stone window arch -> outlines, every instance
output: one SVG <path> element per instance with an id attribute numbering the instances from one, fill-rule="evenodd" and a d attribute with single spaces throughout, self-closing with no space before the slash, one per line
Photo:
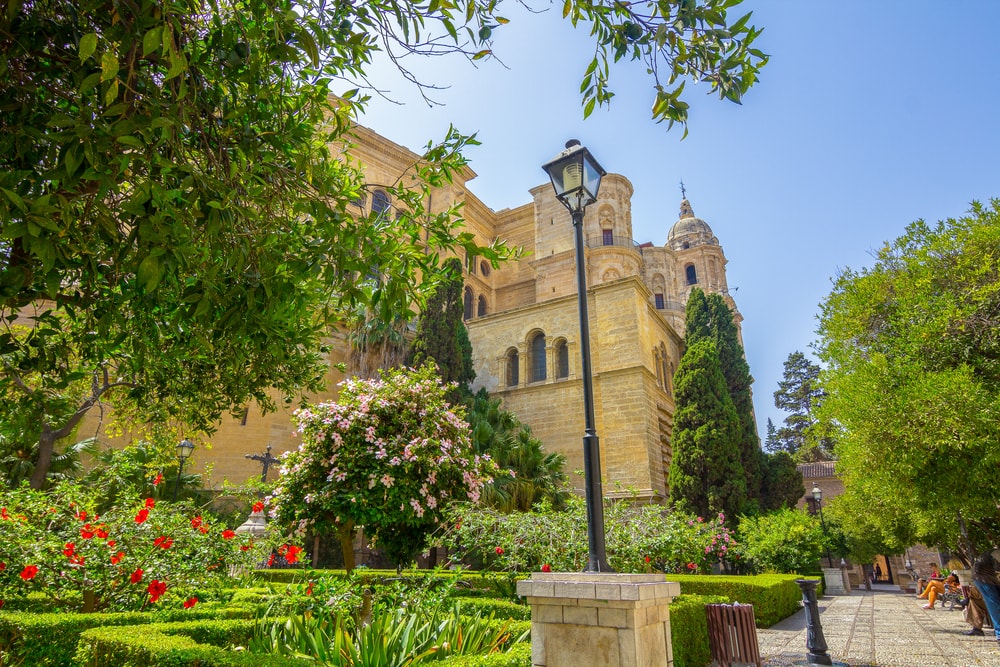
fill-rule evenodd
<path id="1" fill-rule="evenodd" d="M 464 293 L 464 320 L 470 320 L 473 316 L 474 293 L 471 287 L 467 286 L 466 285 Z"/>
<path id="2" fill-rule="evenodd" d="M 686 281 L 686 285 L 694 285 L 698 284 L 697 270 L 693 263 L 689 264 L 685 267 Z"/>
<path id="3" fill-rule="evenodd" d="M 487 301 L 485 295 L 479 295 L 477 303 L 477 317 L 481 317 L 488 314 L 488 306 Z"/>
<path id="4" fill-rule="evenodd" d="M 565 339 L 558 339 L 554 346 L 556 364 L 555 375 L 556 379 L 561 379 L 568 378 L 569 374 L 569 355 L 567 343 Z"/>
<path id="5" fill-rule="evenodd" d="M 510 347 L 505 356 L 505 365 L 506 385 L 509 387 L 516 387 L 519 383 L 519 354 L 517 348 Z"/>
<path id="6" fill-rule="evenodd" d="M 388 194 L 383 190 L 379 189 L 374 191 L 372 199 L 372 214 L 381 215 L 387 213 L 390 207 L 390 200 Z"/>
<path id="7" fill-rule="evenodd" d="M 546 380 L 547 375 L 546 368 L 546 338 L 544 332 L 539 331 L 530 337 L 529 342 L 529 382 L 538 382 Z"/>

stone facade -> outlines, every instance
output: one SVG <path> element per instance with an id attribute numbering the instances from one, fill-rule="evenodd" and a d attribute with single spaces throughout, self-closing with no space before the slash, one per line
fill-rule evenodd
<path id="1" fill-rule="evenodd" d="M 661 499 L 666 495 L 674 405 L 671 379 L 681 357 L 685 302 L 693 286 L 725 295 L 739 324 L 741 318 L 727 290 L 724 252 L 707 223 L 695 216 L 689 200 L 682 199 L 678 220 L 663 220 L 664 243 L 638 243 L 633 239 L 631 204 L 634 188 L 625 176 L 609 173 L 602 182 L 597 202 L 587 208 L 584 222 L 597 432 L 601 440 L 602 472 L 612 493 L 616 483 L 634 489 L 645 498 Z M 567 455 L 569 471 L 582 469 L 583 407 L 573 229 L 569 212 L 558 202 L 549 183 L 533 187 L 529 204 L 494 212 L 466 188 L 476 174 L 467 168 L 448 185 L 433 192 L 428 206 L 435 213 L 457 202 L 462 202 L 466 228 L 484 246 L 497 237 L 524 249 L 524 257 L 495 268 L 484 261 L 466 259 L 465 311 L 477 374 L 474 389 L 485 387 L 530 426 L 547 448 Z M 194 466 L 211 464 L 213 485 L 225 479 L 237 483 L 260 473 L 259 464 L 244 459 L 246 453 L 261 453 L 269 443 L 276 455 L 296 446 L 289 409 L 265 416 L 252 407 L 245 415 L 225 419 L 208 442 L 199 443 Z M 419 156 L 363 127 L 357 127 L 350 157 L 362 165 L 369 187 L 367 199 L 356 204 L 363 208 L 393 206 L 379 186 L 403 180 Z M 347 359 L 346 339 L 338 334 L 334 338 L 328 392 L 309 400 L 330 400 L 343 376 L 332 365 Z M 93 415 L 82 431 L 99 430 L 98 416 Z"/>

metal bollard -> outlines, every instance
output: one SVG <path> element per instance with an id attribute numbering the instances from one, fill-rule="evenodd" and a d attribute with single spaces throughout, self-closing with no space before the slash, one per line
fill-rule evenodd
<path id="1" fill-rule="evenodd" d="M 833 661 L 827 652 L 828 647 L 822 629 L 816 593 L 816 588 L 818 584 L 817 580 L 797 579 L 796 582 L 802 591 L 803 599 L 803 605 L 805 609 L 807 629 L 807 657 L 811 664 L 826 665 L 832 665 Z"/>

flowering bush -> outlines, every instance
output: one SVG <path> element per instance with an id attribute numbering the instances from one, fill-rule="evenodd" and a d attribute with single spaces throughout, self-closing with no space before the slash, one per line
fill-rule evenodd
<path id="1" fill-rule="evenodd" d="M 581 571 L 587 563 L 588 552 L 585 503 L 580 497 L 571 497 L 564 511 L 554 511 L 549 505 L 539 505 L 531 512 L 501 513 L 491 509 L 456 506 L 451 510 L 451 521 L 441 538 L 457 558 L 485 568 L 511 572 L 544 571 Z M 618 572 L 659 572 L 692 573 L 707 572 L 717 563 L 727 564 L 740 558 L 736 542 L 721 514 L 708 520 L 654 505 L 638 505 L 631 499 L 605 502 L 606 547 L 609 565 Z"/>
<path id="2" fill-rule="evenodd" d="M 454 500 L 477 501 L 482 487 L 496 468 L 488 458 L 474 455 L 467 425 L 445 401 L 445 390 L 431 365 L 421 369 L 383 371 L 379 379 L 353 379 L 342 383 L 337 403 L 322 404 L 296 412 L 302 445 L 284 457 L 281 476 L 271 499 L 271 514 L 279 523 L 292 524 L 300 535 L 309 529 L 340 533 L 347 569 L 353 567 L 353 551 L 349 546 L 356 527 L 363 525 L 378 547 L 400 564 L 423 547 L 427 535 L 440 523 L 444 506 Z"/>
<path id="3" fill-rule="evenodd" d="M 245 535 L 231 541 L 219 539 L 224 532 L 207 517 L 186 515 L 184 505 L 163 506 L 151 498 L 122 501 L 98 516 L 95 512 L 96 495 L 91 488 L 67 483 L 45 493 L 24 487 L 0 493 L 0 599 L 19 597 L 31 591 L 41 591 L 51 598 L 54 604 L 87 611 L 132 610 L 155 604 L 173 591 L 208 584 L 228 576 L 231 567 L 244 567 L 262 559 L 271 546 L 255 544 Z M 186 607 L 193 607 L 197 600 L 189 597 Z"/>

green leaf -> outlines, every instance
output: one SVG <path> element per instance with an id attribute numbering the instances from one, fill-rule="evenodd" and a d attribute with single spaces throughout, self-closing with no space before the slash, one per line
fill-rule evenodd
<path id="1" fill-rule="evenodd" d="M 118 80 L 116 79 L 111 82 L 111 84 L 105 94 L 105 104 L 109 105 L 113 103 L 117 98 L 119 86 Z"/>
<path id="2" fill-rule="evenodd" d="M 161 281 L 163 274 L 163 267 L 161 261 L 153 255 L 148 255 L 140 264 L 137 271 L 137 277 L 147 293 L 155 291 Z"/>
<path id="3" fill-rule="evenodd" d="M 596 105 L 596 98 L 591 97 L 587 102 L 584 109 L 584 118 L 589 117 L 592 113 Z"/>
<path id="4" fill-rule="evenodd" d="M 479 60 L 491 54 L 491 50 L 485 49 L 476 53 L 472 58 L 473 61 Z"/>
<path id="5" fill-rule="evenodd" d="M 100 82 L 110 81 L 116 77 L 120 69 L 117 57 L 112 51 L 107 51 L 101 55 L 101 66 L 102 68 Z"/>
<path id="6" fill-rule="evenodd" d="M 96 33 L 88 33 L 81 38 L 78 49 L 79 57 L 81 62 L 86 61 L 96 50 L 98 39 Z"/>
<path id="7" fill-rule="evenodd" d="M 142 55 L 146 56 L 159 49 L 162 43 L 162 26 L 157 26 L 147 31 L 143 38 L 143 50 Z"/>
<path id="8" fill-rule="evenodd" d="M 13 191 L 6 188 L 0 188 L 0 189 L 7 197 L 22 213 L 27 212 L 27 209 L 22 198 L 18 194 Z"/>

